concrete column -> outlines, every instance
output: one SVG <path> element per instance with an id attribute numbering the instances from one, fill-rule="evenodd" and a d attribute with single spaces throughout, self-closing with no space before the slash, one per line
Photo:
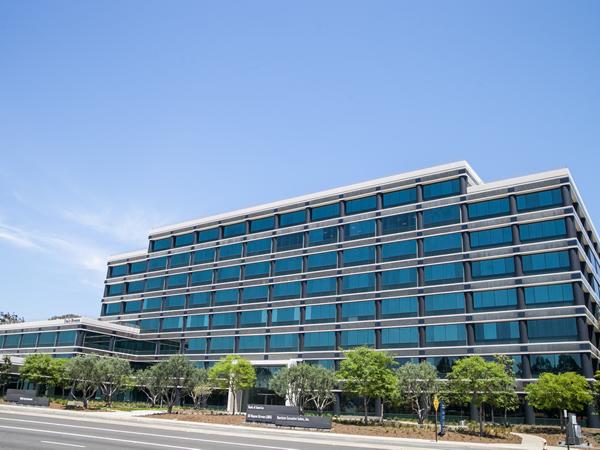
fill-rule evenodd
<path id="1" fill-rule="evenodd" d="M 425 298 L 424 296 L 420 296 L 417 298 L 418 302 L 418 316 L 420 317 L 424 317 L 425 315 Z"/>
<path id="2" fill-rule="evenodd" d="M 470 237 L 469 233 L 465 232 L 462 233 L 463 250 L 464 252 L 468 252 L 471 251 L 470 238 Z"/>
<path id="3" fill-rule="evenodd" d="M 472 400 L 469 405 L 469 412 L 470 420 L 473 421 L 479 421 L 479 412 L 478 408 L 474 402 Z"/>
<path id="4" fill-rule="evenodd" d="M 573 202 L 570 190 L 570 186 L 565 185 L 561 187 L 563 200 L 563 204 L 566 206 L 570 206 L 573 205 Z"/>
<path id="5" fill-rule="evenodd" d="M 383 409 L 383 405 L 381 399 L 380 400 L 379 398 L 375 400 L 375 415 L 376 417 L 380 417 L 382 413 Z"/>
<path id="6" fill-rule="evenodd" d="M 475 345 L 475 337 L 474 326 L 471 322 L 466 324 L 467 334 L 467 345 L 471 346 Z"/>
<path id="7" fill-rule="evenodd" d="M 576 249 L 570 249 L 569 252 L 571 271 L 580 271 L 581 269 L 581 265 L 578 253 Z"/>
<path id="8" fill-rule="evenodd" d="M 572 238 L 577 238 L 577 232 L 574 219 L 572 216 L 569 216 L 565 218 L 566 224 L 567 237 Z"/>
<path id="9" fill-rule="evenodd" d="M 461 176 L 460 179 L 460 191 L 461 195 L 463 195 L 467 194 L 467 177 L 465 176 Z"/>
<path id="10" fill-rule="evenodd" d="M 421 266 L 417 268 L 417 286 L 423 286 L 425 285 L 424 274 L 424 268 L 425 267 Z"/>
<path id="11" fill-rule="evenodd" d="M 416 215 L 417 223 L 417 229 L 419 230 L 423 229 L 423 212 L 421 211 L 417 211 Z"/>
<path id="12" fill-rule="evenodd" d="M 468 208 L 466 204 L 462 204 L 460 205 L 461 213 L 461 222 L 467 222 L 468 220 Z"/>
<path id="13" fill-rule="evenodd" d="M 581 354 L 582 364 L 582 368 L 583 376 L 587 378 L 592 378 L 594 377 L 594 373 L 590 354 L 588 353 L 583 353 Z"/>
<path id="14" fill-rule="evenodd" d="M 517 225 L 513 224 L 512 226 L 511 224 L 511 229 L 512 235 L 513 245 L 520 245 L 521 243 L 520 237 L 519 230 Z"/>
<path id="15" fill-rule="evenodd" d="M 423 201 L 423 189 L 422 185 L 417 185 L 416 188 L 417 199 L 417 203 L 419 203 Z"/>
<path id="16" fill-rule="evenodd" d="M 600 428 L 600 418 L 597 414 L 597 412 L 593 405 L 588 405 L 587 404 L 585 413 L 587 418 L 587 426 L 589 427 L 596 428 Z"/>
<path id="17" fill-rule="evenodd" d="M 525 320 L 520 320 L 519 323 L 520 339 L 520 343 L 528 343 L 528 334 L 526 322 Z"/>
<path id="18" fill-rule="evenodd" d="M 517 208 L 516 197 L 515 195 L 511 195 L 509 198 L 509 203 L 510 215 L 514 215 L 517 214 Z"/>
<path id="19" fill-rule="evenodd" d="M 227 405 L 227 411 L 230 415 L 236 412 L 240 412 L 241 408 L 242 401 L 243 391 L 237 391 L 235 401 L 235 410 L 234 407 L 234 399 L 233 392 L 230 388 L 228 392 Z"/>
<path id="20" fill-rule="evenodd" d="M 417 258 L 423 258 L 424 256 L 424 244 L 423 239 L 417 239 Z"/>
<path id="21" fill-rule="evenodd" d="M 525 295 L 523 287 L 517 287 L 517 308 L 520 309 L 526 309 Z"/>
<path id="22" fill-rule="evenodd" d="M 573 289 L 575 304 L 578 305 L 585 305 L 585 295 L 582 288 L 581 283 L 577 282 L 578 283 L 573 283 Z"/>
<path id="23" fill-rule="evenodd" d="M 535 413 L 534 408 L 530 405 L 528 404 L 527 400 L 524 400 L 523 404 L 524 416 L 525 424 L 528 425 L 535 425 Z"/>
<path id="24" fill-rule="evenodd" d="M 463 265 L 464 269 L 464 280 L 467 284 L 468 283 L 473 281 L 472 274 L 472 266 L 470 261 L 465 261 Z"/>
<path id="25" fill-rule="evenodd" d="M 334 415 L 339 416 L 341 413 L 341 395 L 339 392 L 335 392 L 334 395 L 334 400 L 333 409 Z"/>
<path id="26" fill-rule="evenodd" d="M 522 256 L 520 255 L 516 255 L 514 256 L 515 270 L 515 275 L 516 277 L 520 277 L 524 276 L 522 260 Z"/>
<path id="27" fill-rule="evenodd" d="M 424 327 L 420 327 L 418 328 L 419 334 L 419 347 L 421 348 L 425 347 L 426 343 L 426 341 L 425 337 L 426 337 L 425 329 Z"/>
<path id="28" fill-rule="evenodd" d="M 578 340 L 583 341 L 589 342 L 590 340 L 589 331 L 586 322 L 585 317 L 577 317 L 576 320 L 577 326 Z M 593 377 L 593 372 L 592 375 Z"/>
<path id="29" fill-rule="evenodd" d="M 473 304 L 473 293 L 469 291 L 470 292 L 465 292 L 465 310 L 467 314 L 469 314 L 473 313 L 474 309 Z"/>

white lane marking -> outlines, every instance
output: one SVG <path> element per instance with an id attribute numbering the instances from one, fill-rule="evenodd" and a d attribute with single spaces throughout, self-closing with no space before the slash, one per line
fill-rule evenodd
<path id="1" fill-rule="evenodd" d="M 113 432 L 117 433 L 139 435 L 182 440 L 203 442 L 220 444 L 234 446 L 261 448 L 272 450 L 298 450 L 293 448 L 278 447 L 254 444 L 216 440 L 188 437 L 183 436 L 131 431 L 125 430 L 77 425 L 23 419 L 19 419 L 8 417 L 0 417 L 0 420 L 33 423 L 40 425 L 51 425 L 61 427 L 77 428 L 105 432 Z M 5 428 L 7 427 L 0 426 L 0 427 Z"/>
<path id="2" fill-rule="evenodd" d="M 51 441 L 47 441 L 43 440 L 39 442 L 53 445 L 66 446 L 71 447 L 86 448 L 85 446 L 81 445 L 66 443 Z"/>

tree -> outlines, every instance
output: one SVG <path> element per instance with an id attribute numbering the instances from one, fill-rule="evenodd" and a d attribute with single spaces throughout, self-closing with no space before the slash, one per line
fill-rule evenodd
<path id="1" fill-rule="evenodd" d="M 379 352 L 367 347 L 359 347 L 349 351 L 344 351 L 345 359 L 341 361 L 338 377 L 343 384 L 343 389 L 363 398 L 364 418 L 365 425 L 368 423 L 368 403 L 371 398 L 376 398 L 387 399 L 392 398 L 397 391 L 397 380 L 391 368 L 396 364 L 391 356 L 384 352 Z"/>
<path id="2" fill-rule="evenodd" d="M 587 381 L 584 377 L 573 372 L 567 372 L 561 374 L 543 373 L 539 378 L 537 382 L 530 384 L 525 387 L 526 396 L 528 403 L 536 409 L 551 412 L 558 411 L 561 419 L 561 428 L 563 424 L 561 410 L 563 409 L 574 412 L 580 412 L 584 407 L 592 402 L 593 398 L 590 387 Z"/>
<path id="3" fill-rule="evenodd" d="M 31 354 L 26 357 L 23 365 L 20 370 L 20 374 L 21 378 L 37 384 L 39 390 L 43 395 L 46 393 L 48 385 L 59 386 L 63 385 L 65 381 L 65 374 L 64 370 L 65 360 L 51 357 L 50 355 L 42 354 Z"/>
<path id="4" fill-rule="evenodd" d="M 195 368 L 189 380 L 189 386 L 188 390 L 194 404 L 195 410 L 201 406 L 206 407 L 206 401 L 212 392 L 214 388 L 209 378 L 208 371 L 203 368 Z"/>
<path id="5" fill-rule="evenodd" d="M 102 376 L 100 370 L 99 357 L 95 355 L 80 355 L 69 360 L 66 365 L 66 373 L 68 377 L 72 382 L 72 395 L 76 387 L 82 394 L 83 408 L 88 409 L 88 402 L 96 393 L 102 381 Z"/>
<path id="6" fill-rule="evenodd" d="M 97 361 L 100 380 L 99 388 L 101 391 L 107 407 L 112 406 L 112 401 L 114 394 L 124 389 L 129 384 L 131 373 L 131 368 L 129 362 L 121 358 L 109 357 L 103 357 Z"/>
<path id="7" fill-rule="evenodd" d="M 519 399 L 515 389 L 504 389 L 490 399 L 492 416 L 492 423 L 494 420 L 494 407 L 503 410 L 504 414 L 504 422 L 505 426 L 508 425 L 507 412 L 517 409 L 519 405 Z M 514 364 L 514 360 L 508 355 L 495 355 L 494 358 L 498 364 L 500 364 L 504 369 L 508 376 L 508 380 L 512 383 L 514 382 L 514 372 L 513 368 Z"/>
<path id="8" fill-rule="evenodd" d="M 148 398 L 152 406 L 155 407 L 161 395 L 162 377 L 157 369 L 157 365 L 153 365 L 143 370 L 141 370 L 135 373 L 136 383 Z"/>
<path id="9" fill-rule="evenodd" d="M 173 408 L 178 400 L 188 394 L 190 385 L 189 381 L 194 371 L 194 367 L 187 357 L 180 355 L 175 355 L 166 360 L 159 362 L 156 366 L 160 388 L 161 396 L 167 405 L 168 414 L 172 413 Z"/>
<path id="10" fill-rule="evenodd" d="M 294 406 L 298 407 L 301 414 L 303 414 L 305 408 L 309 401 L 308 392 L 312 366 L 302 363 L 290 367 L 286 367 L 278 371 L 270 380 L 270 388 L 278 395 L 284 398 Z"/>
<path id="11" fill-rule="evenodd" d="M 307 395 L 309 401 L 313 403 L 319 415 L 323 415 L 324 410 L 333 403 L 334 399 L 333 389 L 335 388 L 336 382 L 336 377 L 333 371 L 320 366 L 310 366 L 311 368 L 309 373 Z"/>
<path id="12" fill-rule="evenodd" d="M 16 323 L 20 323 L 24 322 L 24 318 L 14 313 L 4 312 L 0 312 L 0 325 L 7 324 Z"/>
<path id="13" fill-rule="evenodd" d="M 245 389 L 249 389 L 253 387 L 256 381 L 256 373 L 254 368 L 248 360 L 236 355 L 229 355 L 223 358 L 210 368 L 209 373 L 209 378 L 214 385 L 222 389 L 226 389 L 231 393 L 233 401 L 233 414 L 237 414 L 237 391 Z"/>
<path id="14" fill-rule="evenodd" d="M 0 394 L 4 394 L 4 389 L 10 380 L 11 375 L 14 369 L 12 362 L 9 356 L 5 355 L 0 363 Z"/>
<path id="15" fill-rule="evenodd" d="M 429 414 L 432 404 L 433 396 L 439 391 L 439 383 L 437 370 L 434 366 L 427 362 L 422 362 L 418 364 L 412 363 L 405 364 L 396 371 L 396 375 L 398 379 L 399 395 L 401 402 L 411 407 L 412 411 L 416 414 L 418 423 L 422 424 Z"/>

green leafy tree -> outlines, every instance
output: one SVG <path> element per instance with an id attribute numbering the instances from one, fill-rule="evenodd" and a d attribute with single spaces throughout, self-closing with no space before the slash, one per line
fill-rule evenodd
<path id="1" fill-rule="evenodd" d="M 49 355 L 43 354 L 33 354 L 26 357 L 23 365 L 20 370 L 20 374 L 21 378 L 29 381 L 38 385 L 38 391 L 43 395 L 45 394 L 49 385 L 60 387 L 64 385 L 65 381 L 65 365 L 66 361 L 63 359 L 53 358 Z"/>
<path id="2" fill-rule="evenodd" d="M 194 408 L 206 407 L 206 401 L 212 392 L 214 387 L 210 380 L 207 369 L 202 368 L 195 368 L 189 380 L 189 386 L 188 390 L 194 404 Z"/>
<path id="3" fill-rule="evenodd" d="M 565 409 L 572 412 L 581 412 L 585 407 L 593 401 L 593 397 L 590 386 L 587 380 L 582 376 L 573 372 L 567 372 L 560 374 L 544 373 L 539 378 L 537 382 L 529 384 L 525 387 L 526 397 L 529 404 L 539 410 L 550 412 L 558 412 L 561 419 L 561 428 L 563 425 L 561 410 Z"/>
<path id="4" fill-rule="evenodd" d="M 502 410 L 504 414 L 504 424 L 508 426 L 508 420 L 507 415 L 508 411 L 513 411 L 519 407 L 519 399 L 515 389 L 503 389 L 497 395 L 493 396 L 490 400 L 492 416 L 492 423 L 494 420 L 494 407 Z M 514 361 L 509 355 L 495 355 L 494 358 L 498 364 L 500 364 L 504 369 L 508 376 L 507 380 L 512 384 L 514 384 Z"/>
<path id="5" fill-rule="evenodd" d="M 418 364 L 412 363 L 403 364 L 396 372 L 398 380 L 400 402 L 410 407 L 417 417 L 418 423 L 422 424 L 429 414 L 432 405 L 433 397 L 439 390 L 439 383 L 437 370 L 434 366 L 427 362 L 422 362 Z"/>
<path id="6" fill-rule="evenodd" d="M 113 395 L 125 389 L 130 384 L 131 368 L 128 361 L 120 358 L 110 357 L 103 357 L 97 361 L 100 380 L 99 388 L 101 391 L 107 407 L 112 406 Z"/>
<path id="7" fill-rule="evenodd" d="M 75 396 L 75 390 L 81 392 L 84 409 L 88 408 L 89 401 L 96 393 L 103 380 L 99 362 L 100 358 L 95 355 L 87 354 L 77 356 L 69 360 L 66 365 L 66 374 L 72 383 L 72 395 Z"/>
<path id="8" fill-rule="evenodd" d="M 302 363 L 290 367 L 286 367 L 278 371 L 271 379 L 269 385 L 272 390 L 279 396 L 284 398 L 294 406 L 298 407 L 302 415 L 306 406 L 310 400 L 308 395 L 309 385 L 309 381 L 311 376 L 312 366 Z"/>
<path id="9" fill-rule="evenodd" d="M 161 375 L 157 369 L 157 365 L 153 365 L 145 369 L 135 372 L 135 383 L 147 397 L 153 407 L 157 405 L 157 403 L 160 398 L 162 385 L 163 383 Z"/>
<path id="10" fill-rule="evenodd" d="M 393 398 L 397 393 L 397 379 L 392 369 L 392 367 L 396 364 L 391 356 L 384 352 L 379 352 L 367 347 L 358 347 L 358 348 L 344 352 L 345 359 L 341 361 L 338 377 L 342 384 L 344 390 L 354 394 L 363 398 L 364 418 L 365 425 L 368 423 L 368 404 L 371 399 L 379 398 L 384 400 Z"/>
<path id="11" fill-rule="evenodd" d="M 308 383 L 307 396 L 309 401 L 313 404 L 319 415 L 323 415 L 325 409 L 334 402 L 334 395 L 333 390 L 336 386 L 336 381 L 337 383 L 335 372 L 327 369 L 321 366 L 310 366 L 311 368 Z"/>
<path id="12" fill-rule="evenodd" d="M 0 394 L 4 394 L 5 386 L 9 383 L 11 375 L 14 370 L 11 359 L 8 355 L 5 355 L 0 363 Z"/>
<path id="13" fill-rule="evenodd" d="M 189 394 L 190 379 L 193 375 L 194 367 L 187 357 L 181 355 L 173 356 L 166 360 L 159 362 L 156 366 L 160 387 L 161 396 L 167 406 L 168 414 L 172 413 L 173 408 L 178 400 Z"/>
<path id="14" fill-rule="evenodd" d="M 248 360 L 236 355 L 229 355 L 216 363 L 209 371 L 209 378 L 214 385 L 222 389 L 227 389 L 231 393 L 233 400 L 233 414 L 237 414 L 237 393 L 239 390 L 250 389 L 255 385 L 256 379 L 256 373 L 254 368 Z"/>

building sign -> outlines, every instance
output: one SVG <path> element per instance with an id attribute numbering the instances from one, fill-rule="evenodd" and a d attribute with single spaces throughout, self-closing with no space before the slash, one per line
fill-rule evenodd
<path id="1" fill-rule="evenodd" d="M 274 423 L 274 414 L 282 414 L 299 415 L 299 409 L 293 406 L 273 405 L 264 405 L 250 404 L 247 406 L 246 417 L 246 422 L 267 423 Z"/>
<path id="2" fill-rule="evenodd" d="M 5 396 L 5 401 L 12 402 L 26 405 L 43 406 L 49 406 L 49 399 L 46 397 L 41 397 L 37 396 L 35 390 L 26 390 L 8 389 Z"/>
<path id="3" fill-rule="evenodd" d="M 299 414 L 299 409 L 293 406 L 271 405 L 263 405 L 249 404 L 246 413 L 246 422 L 263 423 L 273 424 L 277 426 L 324 429 L 331 429 L 331 418 L 313 416 L 304 416 Z"/>

